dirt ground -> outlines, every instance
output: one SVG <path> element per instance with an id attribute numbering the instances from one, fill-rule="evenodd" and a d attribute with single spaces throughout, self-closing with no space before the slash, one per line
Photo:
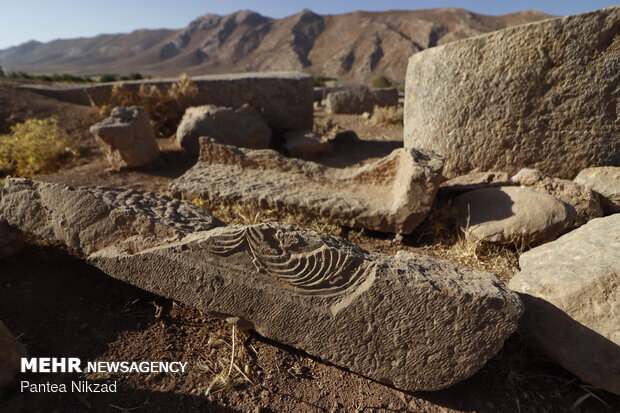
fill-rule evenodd
<path id="1" fill-rule="evenodd" d="M 232 380 L 214 383 L 215 376 L 230 369 L 234 328 L 221 320 L 209 317 L 190 307 L 143 291 L 107 276 L 86 263 L 83 256 L 66 248 L 29 237 L 23 251 L 17 255 L 0 261 L 0 318 L 34 357 L 77 357 L 87 361 L 187 361 L 189 370 L 184 374 L 127 374 L 92 376 L 73 374 L 25 374 L 18 378 L 35 383 L 68 383 L 72 380 L 87 379 L 102 383 L 117 382 L 117 393 L 21 393 L 18 382 L 0 397 L 0 412 L 366 412 L 620 412 L 620 398 L 584 383 L 554 363 L 524 346 L 517 334 L 508 339 L 503 349 L 471 378 L 448 389 L 435 392 L 404 392 L 325 363 L 299 351 L 274 343 L 251 332 L 236 331 Z M 76 165 L 38 179 L 75 185 L 102 185 L 142 189 L 165 193 L 168 182 L 186 171 L 194 162 L 179 150 L 172 139 L 159 139 L 163 154 L 158 164 L 135 171 L 111 172 L 87 130 L 99 117 L 96 109 L 63 103 L 0 83 L 0 133 L 6 133 L 11 124 L 32 117 L 57 116 L 81 155 Z M 398 242 L 390 235 L 339 228 L 338 234 L 367 249 L 393 254 L 400 248 L 453 259 L 495 272 L 505 282 L 515 273 L 517 251 L 469 251 L 454 240 L 442 241 L 434 231 L 436 215 L 432 215 L 415 233 Z M 318 128 L 334 127 L 356 131 L 362 142 L 335 146 L 330 154 L 313 159 L 332 166 L 343 166 L 383 156 L 402 144 L 402 126 L 377 126 L 356 115 L 327 115 L 320 109 L 315 116 Z"/>

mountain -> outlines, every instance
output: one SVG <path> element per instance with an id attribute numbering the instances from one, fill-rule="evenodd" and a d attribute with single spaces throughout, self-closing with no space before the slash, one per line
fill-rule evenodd
<path id="1" fill-rule="evenodd" d="M 91 38 L 57 40 L 46 43 L 33 41 L 11 48 L 0 50 L 0 63 L 6 71 L 25 71 L 29 73 L 57 73 L 90 74 L 139 72 L 156 76 L 176 76 L 183 72 L 193 75 L 229 72 L 295 70 L 361 82 L 383 75 L 393 80 L 402 81 L 405 74 L 407 59 L 410 55 L 427 48 L 511 26 L 554 17 L 537 11 L 524 11 L 501 16 L 487 16 L 456 8 L 441 8 L 432 10 L 369 12 L 359 11 L 337 15 L 321 15 L 305 10 L 283 19 L 273 19 L 251 11 L 241 11 L 225 16 L 210 14 L 199 17 L 182 30 L 138 30 L 127 34 L 101 35 Z"/>

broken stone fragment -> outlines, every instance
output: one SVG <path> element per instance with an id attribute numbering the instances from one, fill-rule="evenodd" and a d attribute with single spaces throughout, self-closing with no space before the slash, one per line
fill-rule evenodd
<path id="1" fill-rule="evenodd" d="M 502 347 L 504 341 L 515 329 L 522 310 L 520 300 L 492 275 L 416 254 L 401 254 L 396 257 L 366 251 L 343 240 L 313 231 L 275 223 L 246 226 L 224 226 L 205 212 L 190 204 L 147 192 L 111 190 L 104 188 L 73 188 L 63 185 L 11 179 L 5 184 L 0 209 L 10 224 L 50 240 L 61 241 L 88 254 L 88 262 L 112 276 L 144 289 L 193 306 L 202 311 L 225 318 L 233 318 L 268 338 L 301 349 L 314 356 L 382 382 L 407 390 L 436 390 L 448 387 L 474 374 Z"/>
<path id="2" fill-rule="evenodd" d="M 476 172 L 454 178 L 441 183 L 439 191 L 458 195 L 467 192 L 479 189 L 493 187 L 506 186 L 513 185 L 508 174 L 504 172 L 494 171 L 489 171 L 487 172 Z"/>
<path id="3" fill-rule="evenodd" d="M 424 219 L 430 210 L 441 178 L 442 158 L 432 152 L 400 148 L 376 162 L 362 166 L 347 168 L 330 168 L 313 162 L 287 158 L 272 150 L 250 150 L 221 145 L 202 139 L 200 156 L 197 164 L 180 177 L 170 183 L 169 190 L 173 197 L 184 199 L 202 198 L 228 204 L 239 203 L 275 210 L 323 218 L 337 224 L 386 232 L 411 233 Z"/>
<path id="4" fill-rule="evenodd" d="M 519 263 L 521 270 L 509 283 L 510 288 L 520 293 L 525 306 L 525 313 L 520 323 L 519 331 L 525 341 L 585 381 L 619 395 L 620 393 L 620 213 L 603 218 L 597 218 L 554 241 L 530 250 L 520 256 Z"/>
<path id="5" fill-rule="evenodd" d="M 91 126 L 90 130 L 103 151 L 110 166 L 117 171 L 123 168 L 134 168 L 149 165 L 159 157 L 159 150 L 155 136 L 147 114 L 142 107 L 132 106 L 134 107 L 118 107 L 113 110 L 109 118 L 103 120 Z"/>

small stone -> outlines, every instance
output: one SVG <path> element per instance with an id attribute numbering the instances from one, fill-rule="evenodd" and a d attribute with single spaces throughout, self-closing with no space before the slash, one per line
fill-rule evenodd
<path id="1" fill-rule="evenodd" d="M 134 168 L 149 165 L 159 157 L 159 149 L 147 114 L 142 107 L 132 106 L 134 107 L 118 107 L 113 110 L 110 117 L 91 126 L 90 130 L 103 151 L 110 166 L 117 171 L 123 168 Z"/>
<path id="2" fill-rule="evenodd" d="M 220 107 L 213 105 L 206 105 L 197 107 L 191 107 L 187 109 L 177 129 L 176 136 L 178 142 L 188 153 L 199 154 L 199 138 L 204 136 L 210 138 L 219 143 L 241 147 L 259 149 L 269 147 L 272 132 L 258 111 L 251 106 L 245 105 L 238 109 L 226 107 Z"/>
<path id="3" fill-rule="evenodd" d="M 603 216 L 603 211 L 599 202 L 599 197 L 590 189 L 573 181 L 550 177 L 535 169 L 524 168 L 510 179 L 514 183 L 537 191 L 547 193 L 565 202 L 573 207 L 576 212 L 575 225 L 581 225 L 594 218 Z"/>
<path id="4" fill-rule="evenodd" d="M 493 171 L 488 172 L 477 172 L 459 176 L 441 183 L 440 188 L 440 192 L 448 192 L 456 195 L 475 190 L 489 187 L 508 186 L 513 185 L 507 172 Z"/>
<path id="5" fill-rule="evenodd" d="M 303 131 L 292 131 L 285 134 L 283 136 L 288 153 L 293 156 L 302 156 L 315 155 L 327 152 L 331 149 L 331 144 L 324 139 L 317 133 L 309 130 Z"/>

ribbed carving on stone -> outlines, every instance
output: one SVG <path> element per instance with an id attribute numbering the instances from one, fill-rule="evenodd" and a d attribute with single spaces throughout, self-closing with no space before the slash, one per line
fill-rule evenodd
<path id="1" fill-rule="evenodd" d="M 253 265 L 259 272 L 273 277 L 299 294 L 328 296 L 342 293 L 365 279 L 370 268 L 361 258 L 347 254 L 326 244 L 319 245 L 309 251 L 299 234 L 283 231 L 269 223 L 241 228 L 208 238 L 199 244 L 209 253 L 226 256 L 243 251 L 251 256 Z"/>

